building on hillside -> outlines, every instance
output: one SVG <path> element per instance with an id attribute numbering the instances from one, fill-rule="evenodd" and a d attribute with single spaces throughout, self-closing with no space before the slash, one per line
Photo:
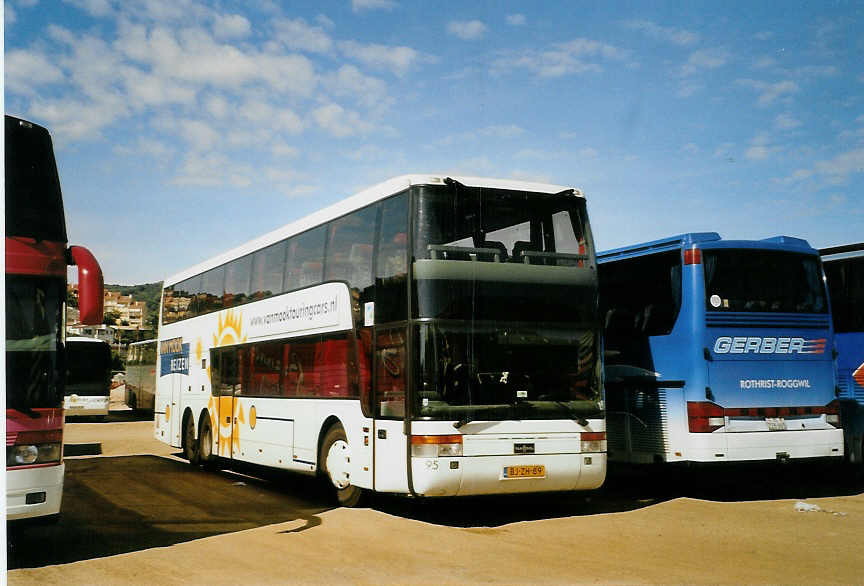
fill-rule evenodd
<path id="1" fill-rule="evenodd" d="M 142 301 L 135 301 L 131 295 L 122 295 L 118 292 L 106 290 L 104 294 L 104 308 L 105 314 L 115 313 L 119 316 L 116 325 L 133 329 L 146 329 L 144 326 L 146 315 L 146 303 Z"/>

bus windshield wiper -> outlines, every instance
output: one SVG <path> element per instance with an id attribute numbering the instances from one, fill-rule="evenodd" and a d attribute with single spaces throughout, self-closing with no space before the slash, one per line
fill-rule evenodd
<path id="1" fill-rule="evenodd" d="M 455 429 L 459 429 L 466 424 L 471 422 L 474 420 L 472 416 L 467 414 L 461 418 L 457 421 L 452 424 Z"/>
<path id="2" fill-rule="evenodd" d="M 559 406 L 565 409 L 572 420 L 576 422 L 582 426 L 586 426 L 590 423 L 571 406 L 563 401 L 557 400 L 554 402 Z"/>

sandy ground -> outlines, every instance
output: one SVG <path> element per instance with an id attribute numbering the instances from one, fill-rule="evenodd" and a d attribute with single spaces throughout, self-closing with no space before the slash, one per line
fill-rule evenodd
<path id="1" fill-rule="evenodd" d="M 458 528 L 427 523 L 370 509 L 335 509 L 320 514 L 313 520 L 299 520 L 121 555 L 41 568 L 9 571 L 9 584 L 55 584 L 206 583 L 210 584 L 341 583 L 374 584 L 393 583 L 862 583 L 864 572 L 864 495 L 809 499 L 822 512 L 796 512 L 794 499 L 727 503 L 680 498 L 626 512 L 567 517 L 489 527 Z M 103 456 L 126 454 L 169 454 L 176 451 L 153 439 L 151 422 L 67 425 L 67 442 L 102 442 Z"/>

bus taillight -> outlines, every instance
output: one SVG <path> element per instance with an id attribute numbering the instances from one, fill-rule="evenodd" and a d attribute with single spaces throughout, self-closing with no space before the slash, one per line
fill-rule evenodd
<path id="1" fill-rule="evenodd" d="M 462 456 L 463 452 L 462 447 L 462 435 L 411 435 L 411 446 L 412 456 L 417 457 L 449 457 Z"/>
<path id="2" fill-rule="evenodd" d="M 826 422 L 836 428 L 841 428 L 840 404 L 839 400 L 836 399 L 818 411 L 825 414 L 826 418 Z"/>
<path id="3" fill-rule="evenodd" d="M 714 403 L 708 402 L 687 402 L 689 432 L 694 433 L 710 433 L 725 425 L 724 409 L 720 406 Z"/>
<path id="4" fill-rule="evenodd" d="M 580 435 L 582 453 L 602 453 L 607 451 L 607 445 L 606 432 L 582 432 Z"/>

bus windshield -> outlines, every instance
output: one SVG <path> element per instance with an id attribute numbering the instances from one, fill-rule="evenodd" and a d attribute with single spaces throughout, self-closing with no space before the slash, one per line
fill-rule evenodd
<path id="1" fill-rule="evenodd" d="M 766 250 L 721 249 L 703 251 L 705 281 L 706 309 L 710 311 L 795 313 L 827 313 L 828 309 L 818 258 L 812 255 Z"/>
<path id="2" fill-rule="evenodd" d="M 68 396 L 73 394 L 89 396 L 109 396 L 111 381 L 111 366 L 112 360 L 110 347 L 106 343 L 86 341 L 67 341 L 67 376 L 64 394 Z"/>
<path id="3" fill-rule="evenodd" d="M 6 274 L 6 383 L 7 405 L 12 408 L 26 410 L 38 407 L 60 407 L 63 397 L 63 385 L 58 362 L 60 344 L 61 304 L 64 297 L 63 280 L 58 278 L 32 277 Z"/>
<path id="4" fill-rule="evenodd" d="M 588 262 L 591 243 L 584 201 L 581 197 L 459 186 L 426 186 L 416 190 L 414 229 L 414 278 L 417 289 L 414 317 L 432 318 L 520 321 L 581 322 L 593 320 L 596 309 L 596 271 Z"/>
<path id="5" fill-rule="evenodd" d="M 529 324 L 493 324 L 483 325 L 441 321 L 416 325 L 415 331 L 418 359 L 414 413 L 417 418 L 453 420 L 554 419 L 601 417 L 600 400 L 598 337 L 593 329 L 563 328 L 559 325 Z"/>
<path id="6" fill-rule="evenodd" d="M 5 121 L 5 170 L 6 236 L 20 236 L 43 240 L 62 242 L 67 241 L 60 185 L 50 136 L 46 130 L 24 121 L 6 116 Z"/>

